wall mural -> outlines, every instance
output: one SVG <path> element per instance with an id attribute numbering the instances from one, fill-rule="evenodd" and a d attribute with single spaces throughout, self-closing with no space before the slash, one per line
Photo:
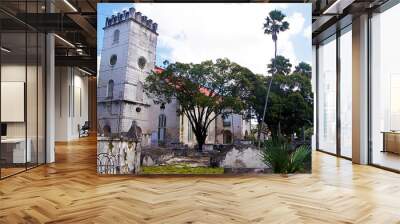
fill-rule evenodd
<path id="1" fill-rule="evenodd" d="M 98 130 L 97 165 L 99 174 L 182 174 L 279 173 L 311 172 L 311 145 L 313 110 L 313 95 L 311 89 L 311 66 L 305 62 L 311 60 L 311 4 L 289 4 L 290 8 L 280 4 L 140 4 L 103 3 L 98 5 L 98 49 L 99 67 L 97 96 Z M 307 48 L 299 48 L 300 54 L 289 47 L 305 40 Z M 290 61 L 298 63 L 293 69 Z"/>

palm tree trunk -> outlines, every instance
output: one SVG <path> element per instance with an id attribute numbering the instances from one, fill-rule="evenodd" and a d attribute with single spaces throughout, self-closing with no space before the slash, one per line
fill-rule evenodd
<path id="1" fill-rule="evenodd" d="M 271 87 L 272 82 L 274 77 L 274 75 L 273 73 L 268 87 L 268 88 L 266 97 L 264 106 L 263 115 L 261 123 L 258 135 L 258 148 L 260 148 L 260 141 L 261 131 L 263 130 L 263 126 L 264 124 L 265 118 L 268 102 L 269 95 Z M 275 47 L 274 57 L 276 60 L 277 52 L 277 40 L 274 41 Z"/>
<path id="2" fill-rule="evenodd" d="M 260 128 L 258 138 L 259 136 L 258 143 L 258 148 L 260 148 L 260 142 L 261 132 L 263 129 L 265 118 L 268 102 L 269 95 L 271 86 L 273 79 L 274 76 L 272 74 L 271 80 L 270 80 L 268 88 L 264 106 L 263 115 L 261 123 L 261 127 Z"/>

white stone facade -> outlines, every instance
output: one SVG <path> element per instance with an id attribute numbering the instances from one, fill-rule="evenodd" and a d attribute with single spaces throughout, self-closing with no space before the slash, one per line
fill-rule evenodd
<path id="1" fill-rule="evenodd" d="M 128 131 L 134 120 L 141 129 L 143 136 L 143 142 L 149 143 L 152 131 L 155 124 L 148 115 L 151 114 L 152 100 L 148 99 L 143 92 L 143 84 L 146 78 L 153 70 L 155 65 L 157 36 L 156 30 L 157 26 L 140 13 L 131 8 L 129 11 L 125 11 L 106 20 L 106 25 L 104 29 L 103 50 L 102 48 L 97 95 L 98 109 L 98 118 L 100 134 L 106 134 L 108 127 L 111 133 L 120 133 Z"/>
<path id="2" fill-rule="evenodd" d="M 132 8 L 106 19 L 106 25 L 104 29 L 104 36 L 98 80 L 97 100 L 98 104 L 98 124 L 99 134 L 103 136 L 108 134 L 117 135 L 128 131 L 134 120 L 143 132 L 142 145 L 168 144 L 179 143 L 187 144 L 192 146 L 196 143 L 196 139 L 189 129 L 187 118 L 176 114 L 180 104 L 175 100 L 161 109 L 161 105 L 157 105 L 143 93 L 143 84 L 146 78 L 155 69 L 157 37 L 157 24 Z M 232 143 L 236 140 L 243 140 L 246 132 L 250 133 L 248 122 L 243 120 L 241 115 L 234 114 L 230 117 L 231 121 L 231 126 L 224 126 L 220 117 L 210 125 L 208 136 L 206 143 L 211 144 Z M 225 137 L 231 133 L 231 138 Z"/>

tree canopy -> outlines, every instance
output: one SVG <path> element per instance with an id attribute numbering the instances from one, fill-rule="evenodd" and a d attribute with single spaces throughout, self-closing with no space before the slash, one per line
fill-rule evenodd
<path id="1" fill-rule="evenodd" d="M 179 113 L 184 115 L 188 118 L 200 150 L 205 142 L 210 124 L 219 116 L 225 116 L 231 113 L 246 113 L 251 112 L 261 125 L 267 86 L 272 77 L 253 73 L 248 69 L 226 59 L 219 59 L 215 61 L 205 61 L 198 64 L 188 63 L 171 63 L 160 73 L 153 73 L 148 76 L 145 83 L 145 92 L 153 98 L 156 103 L 169 103 L 175 99 L 179 101 L 180 108 Z M 268 129 L 273 135 L 283 135 L 290 136 L 299 132 L 304 128 L 312 128 L 313 110 L 313 96 L 310 77 L 300 70 L 290 72 L 290 61 L 283 57 L 278 57 L 284 60 L 283 66 L 278 66 L 281 72 L 277 72 L 273 77 L 274 81 L 271 86 L 270 101 L 267 109 L 268 115 L 265 119 Z M 301 67 L 307 68 L 311 66 L 303 62 Z"/>
<path id="2" fill-rule="evenodd" d="M 277 40 L 277 36 L 280 32 L 287 31 L 285 30 L 289 29 L 289 24 L 286 20 L 285 22 L 284 20 L 286 16 L 281 11 L 277 10 L 273 10 L 271 11 L 270 11 L 268 16 L 264 19 L 266 20 L 264 24 L 264 33 L 267 34 L 271 34 L 272 36 L 273 41 L 275 41 Z"/>
<path id="3" fill-rule="evenodd" d="M 263 104 L 266 94 L 267 83 L 268 84 L 273 77 L 274 79 L 271 86 L 270 99 L 267 110 L 268 116 L 265 117 L 265 122 L 270 132 L 274 135 L 279 135 L 281 134 L 289 136 L 296 132 L 298 132 L 304 127 L 308 128 L 312 126 L 313 112 L 313 96 L 310 77 L 299 72 L 295 71 L 291 73 L 289 60 L 279 56 L 279 61 L 285 61 L 285 63 L 279 63 L 284 66 L 277 66 L 279 71 L 281 71 L 272 76 L 266 76 L 258 75 L 248 76 L 247 78 L 252 85 L 249 87 L 251 91 L 251 97 L 248 102 L 259 124 L 262 122 Z M 303 62 L 304 67 L 311 67 L 311 66 Z M 273 62 L 274 64 L 274 59 L 272 59 L 269 68 Z"/>
<path id="4" fill-rule="evenodd" d="M 296 66 L 295 67 L 294 73 L 298 73 L 306 76 L 310 78 L 311 78 L 312 69 L 310 65 L 309 64 L 304 62 L 301 62 Z"/>
<path id="5" fill-rule="evenodd" d="M 205 142 L 209 125 L 220 115 L 224 116 L 229 113 L 241 113 L 247 108 L 246 102 L 249 98 L 251 93 L 247 87 L 250 86 L 249 80 L 243 78 L 252 75 L 252 71 L 226 59 L 218 59 L 214 62 L 210 60 L 202 62 L 198 64 L 188 63 L 171 63 L 160 73 L 154 73 L 148 76 L 146 80 L 145 89 L 146 93 L 154 98 L 155 103 L 169 103 L 174 99 L 179 100 L 180 109 L 179 113 L 184 115 L 188 118 L 196 138 L 200 150 Z"/>
<path id="6" fill-rule="evenodd" d="M 279 55 L 274 58 L 271 59 L 271 63 L 267 65 L 268 69 L 268 73 L 272 74 L 273 75 L 277 74 L 288 75 L 291 71 L 292 64 L 290 63 L 289 59 L 288 59 L 283 56 Z"/>

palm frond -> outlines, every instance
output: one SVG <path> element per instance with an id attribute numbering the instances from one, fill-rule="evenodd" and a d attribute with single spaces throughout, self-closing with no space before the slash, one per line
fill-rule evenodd
<path id="1" fill-rule="evenodd" d="M 266 142 L 262 152 L 262 156 L 264 163 L 272 169 L 274 173 L 293 173 L 300 172 L 304 170 L 304 165 L 308 158 L 310 158 L 311 152 L 310 147 L 304 145 L 297 148 L 294 152 L 289 152 L 288 145 L 285 141 L 277 139 L 273 139 Z"/>
<path id="2" fill-rule="evenodd" d="M 289 29 L 289 24 L 286 20 L 285 22 L 284 19 L 286 16 L 281 11 L 277 10 L 273 10 L 268 14 L 270 15 L 265 18 L 265 22 L 263 25 L 265 34 L 277 34 L 280 32 L 287 31 L 285 30 Z"/>
<path id="3" fill-rule="evenodd" d="M 288 173 L 294 173 L 299 171 L 303 171 L 304 167 L 304 163 L 306 162 L 307 158 L 309 158 L 311 151 L 310 147 L 305 145 L 303 145 L 299 147 L 291 154 L 290 159 L 290 164 L 288 168 Z"/>

